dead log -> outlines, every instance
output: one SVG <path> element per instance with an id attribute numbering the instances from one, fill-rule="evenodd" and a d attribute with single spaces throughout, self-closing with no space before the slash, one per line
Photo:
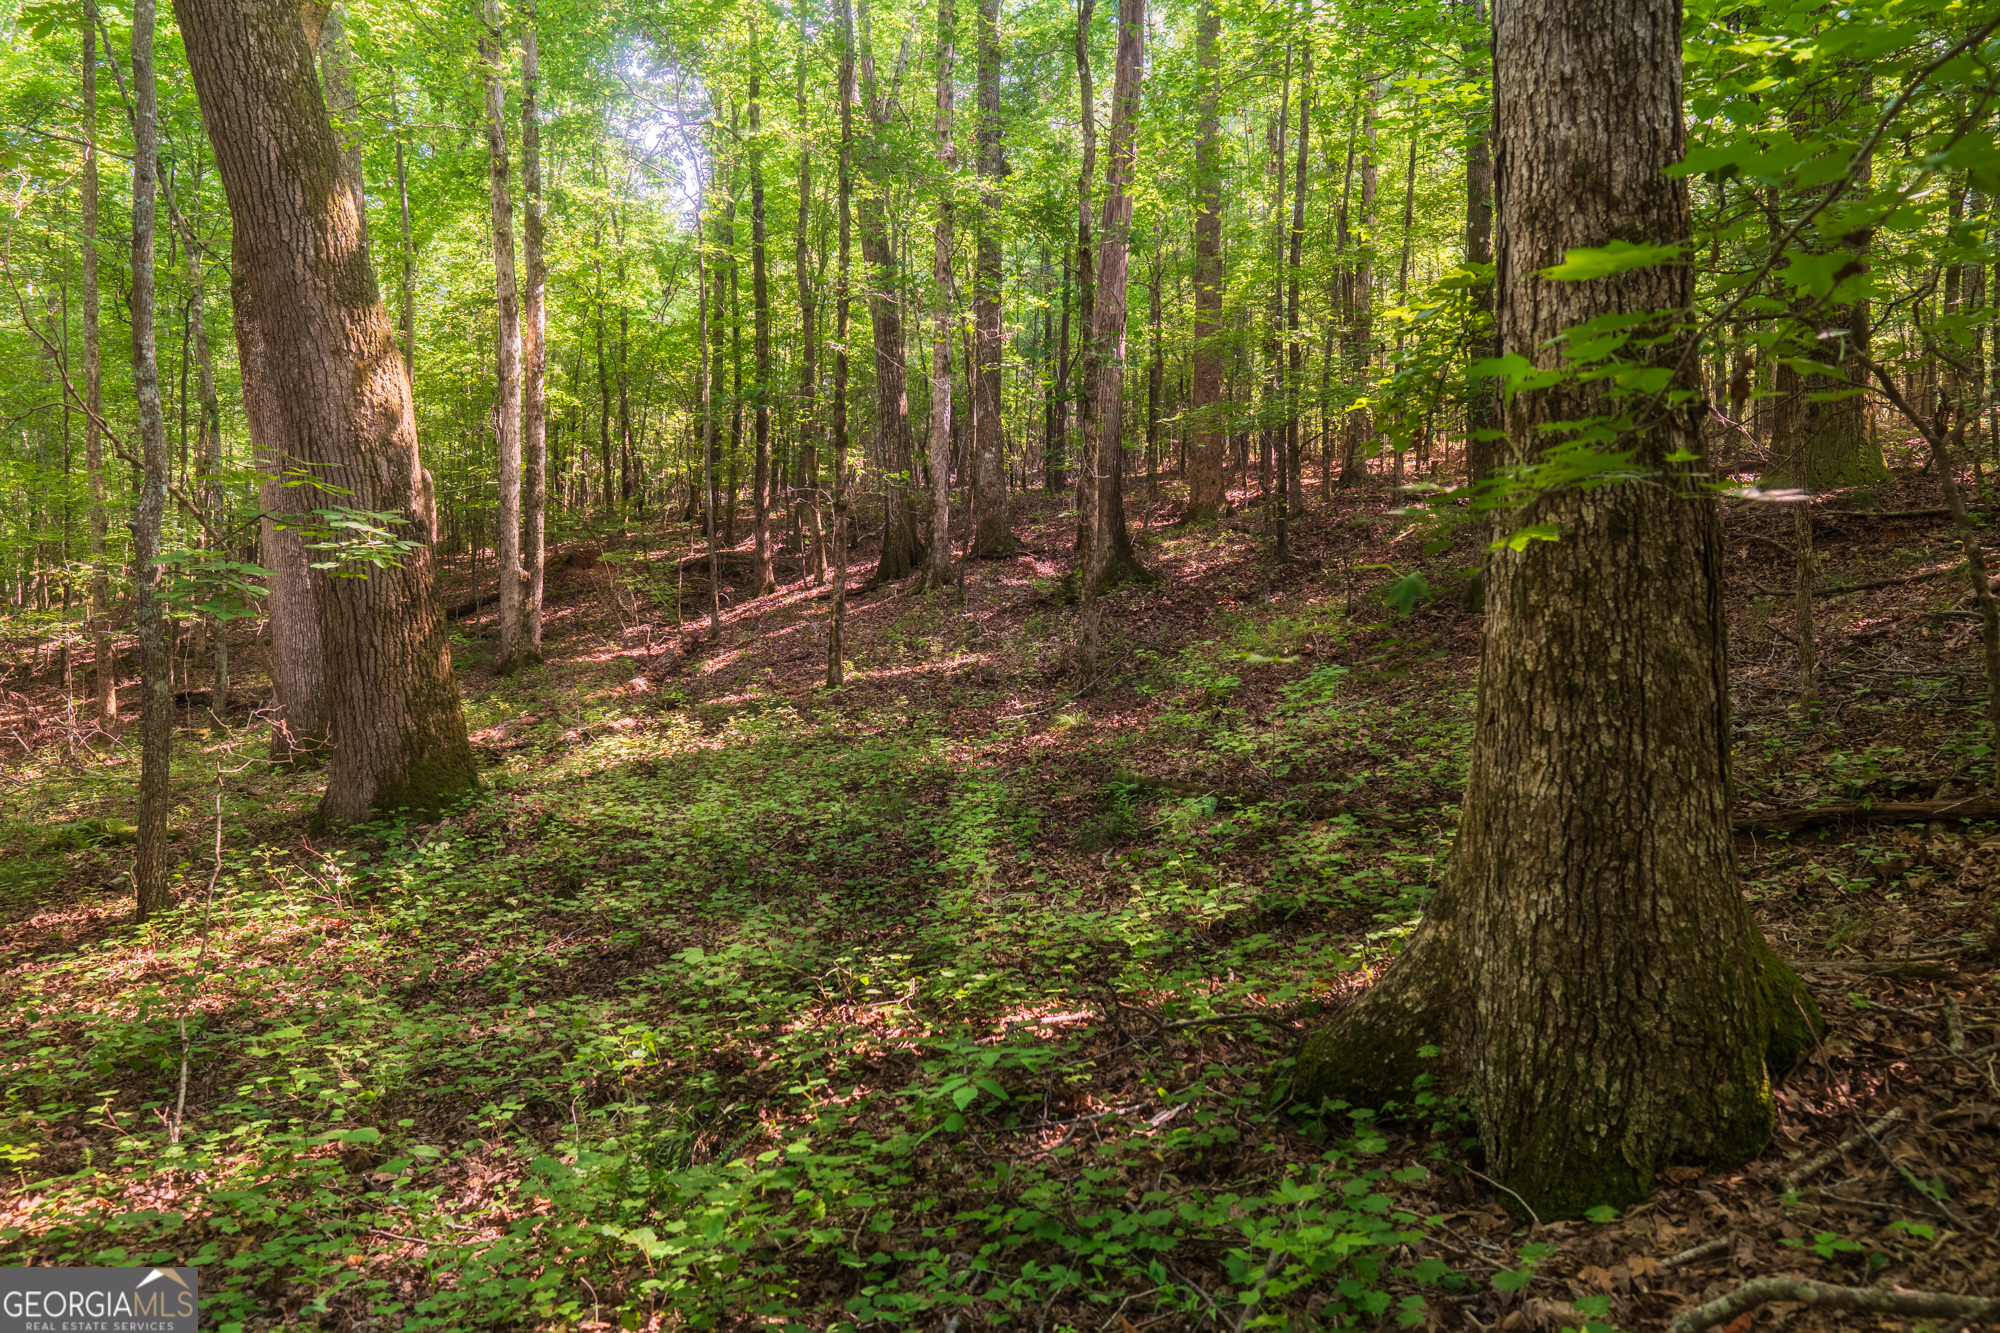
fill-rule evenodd
<path id="1" fill-rule="evenodd" d="M 1950 819 L 1983 820 L 2000 819 L 2000 799 L 1982 795 L 1947 801 L 1913 802 L 1847 803 L 1807 808 L 1749 813 L 1736 816 L 1731 821 L 1734 831 L 1754 833 L 1789 832 L 1820 825 L 1856 821 L 1911 823 Z"/>

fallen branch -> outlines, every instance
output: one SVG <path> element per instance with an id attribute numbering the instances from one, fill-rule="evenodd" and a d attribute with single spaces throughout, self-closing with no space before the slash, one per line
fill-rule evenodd
<path id="1" fill-rule="evenodd" d="M 1959 562 L 1948 566 L 1918 574 L 1858 583 L 1818 588 L 1812 593 L 1815 598 L 1834 597 L 1878 589 L 1910 585 L 1937 580 L 1965 570 L 1965 566 Z M 1779 598 L 1791 596 L 1790 592 L 1759 588 L 1757 592 L 1759 596 Z"/>
<path id="2" fill-rule="evenodd" d="M 1980 795 L 1950 801 L 1851 803 L 1738 815 L 1730 823 L 1736 832 L 1765 832 L 1792 831 L 1816 825 L 1854 820 L 1896 823 L 1912 823 L 1944 818 L 1978 820 L 2000 819 L 2000 798 Z"/>
<path id="3" fill-rule="evenodd" d="M 1719 1237 L 1668 1257 L 1660 1261 L 1661 1267 L 1672 1268 L 1684 1266 L 1728 1252 L 1731 1243 L 1728 1237 Z"/>
<path id="4" fill-rule="evenodd" d="M 1787 1193 L 1792 1192 L 1818 1172 L 1847 1153 L 1869 1142 L 1879 1134 L 1896 1125 L 1901 1119 L 1901 1110 L 1893 1110 L 1845 1141 L 1805 1162 L 1780 1178 L 1781 1189 Z"/>
<path id="5" fill-rule="evenodd" d="M 1730 1320 L 1750 1309 L 1771 1301 L 1794 1302 L 1836 1309 L 1905 1316 L 1978 1318 L 2000 1311 L 2000 1300 L 1943 1293 L 1835 1286 L 1797 1277 L 1767 1277 L 1753 1280 L 1723 1297 L 1683 1312 L 1671 1323 L 1669 1333 L 1693 1333 Z"/>

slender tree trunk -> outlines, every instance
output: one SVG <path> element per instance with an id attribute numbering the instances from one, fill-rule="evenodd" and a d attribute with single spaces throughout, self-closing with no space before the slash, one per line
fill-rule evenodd
<path id="1" fill-rule="evenodd" d="M 1164 239 L 1156 225 L 1150 268 L 1149 297 L 1149 330 L 1151 345 L 1147 379 L 1146 457 L 1147 475 L 1147 500 L 1149 508 L 1157 499 L 1157 467 L 1164 370 L 1161 287 L 1162 279 Z"/>
<path id="2" fill-rule="evenodd" d="M 106 552 L 109 524 L 103 462 L 103 401 L 97 241 L 99 228 L 99 154 L 96 144 L 97 77 L 96 32 L 99 18 L 96 0 L 84 0 L 82 73 L 85 152 L 81 186 L 82 280 L 85 392 L 85 436 L 91 557 L 90 626 L 93 653 L 92 688 L 95 715 L 101 726 L 117 720 L 117 664 L 112 651 L 109 566 Z"/>
<path id="3" fill-rule="evenodd" d="M 136 0 L 133 10 L 131 59 L 134 139 L 131 299 L 134 379 L 143 470 L 132 526 L 136 624 L 142 671 L 142 744 L 134 872 L 137 918 L 143 921 L 171 904 L 166 848 L 171 800 L 170 764 L 174 729 L 171 648 L 163 593 L 162 542 L 168 483 L 168 457 L 155 340 L 156 297 L 155 258 L 159 123 L 153 46 L 156 17 L 155 0 Z"/>
<path id="4" fill-rule="evenodd" d="M 1198 132 L 1195 173 L 1194 276 L 1194 314 L 1188 430 L 1193 434 L 1187 465 L 1190 498 L 1183 522 L 1209 522 L 1220 513 L 1224 502 L 1225 453 L 1228 425 L 1224 393 L 1224 276 L 1222 245 L 1222 174 L 1219 139 L 1220 68 L 1219 63 L 1220 18 L 1214 0 L 1201 0 L 1197 17 L 1196 60 L 1199 81 Z"/>
<path id="5" fill-rule="evenodd" d="M 853 21 L 849 0 L 839 0 L 841 48 L 837 92 L 840 112 L 840 141 L 837 174 L 837 212 L 838 246 L 835 299 L 834 378 L 831 420 L 832 433 L 834 582 L 832 607 L 829 615 L 826 681 L 829 688 L 840 688 L 844 682 L 844 628 L 850 519 L 850 501 L 847 483 L 848 423 L 847 394 L 849 376 L 848 343 L 850 314 L 852 111 L 854 101 L 855 65 Z"/>
<path id="6" fill-rule="evenodd" d="M 759 596 L 776 591 L 770 528 L 771 489 L 774 480 L 771 451 L 771 353 L 760 92 L 761 60 L 753 31 L 748 112 L 751 206 L 754 349 L 756 382 L 754 415 L 755 451 L 753 478 L 755 513 L 756 580 Z"/>
<path id="7" fill-rule="evenodd" d="M 405 155 L 404 132 L 399 99 L 393 99 L 392 108 L 396 118 L 395 135 L 396 182 L 400 224 L 400 242 L 399 307 L 401 348 L 406 372 L 413 380 L 415 331 L 414 290 L 414 253 L 412 237 L 412 216 Z M 392 70 L 392 99 L 395 76 Z"/>
<path id="8" fill-rule="evenodd" d="M 1304 346 L 1300 325 L 1301 275 L 1305 222 L 1306 182 L 1308 164 L 1310 115 L 1313 87 L 1313 54 L 1309 0 L 1306 8 L 1307 34 L 1301 59 L 1300 99 L 1289 240 L 1287 306 L 1288 375 L 1287 383 L 1286 486 L 1287 507 L 1294 516 L 1304 511 L 1301 456 L 1301 416 Z"/>
<path id="9" fill-rule="evenodd" d="M 713 347 L 710 336 L 711 313 L 719 292 L 719 280 L 715 265 L 708 262 L 705 242 L 697 246 L 699 329 L 701 343 L 700 400 L 702 443 L 702 482 L 704 494 L 705 535 L 707 540 L 710 636 L 718 644 L 721 637 L 719 571 L 717 544 L 717 503 L 714 404 Z M 697 209 L 697 228 L 705 226 Z"/>
<path id="10" fill-rule="evenodd" d="M 1492 264 L 1492 206 L 1491 101 L 1472 107 L 1466 142 L 1466 215 L 1463 256 L 1467 265 Z M 1467 480 L 1473 484 L 1490 478 L 1501 461 L 1499 404 L 1496 386 L 1490 380 L 1471 384 L 1467 406 Z M 1490 278 L 1479 281 L 1471 291 L 1475 336 L 1468 354 L 1475 360 L 1495 355 L 1491 322 L 1494 306 L 1493 282 Z M 1466 43 L 1465 53 L 1474 73 L 1485 70 L 1490 62 L 1486 41 Z M 1468 0 L 1477 21 L 1485 22 L 1485 0 Z"/>
<path id="11" fill-rule="evenodd" d="M 541 172 L 538 97 L 538 11 L 534 0 L 527 0 L 523 11 L 522 41 L 521 154 L 525 213 L 523 238 L 526 284 L 522 297 L 522 416 L 524 484 L 524 518 L 521 556 L 525 577 L 521 610 L 520 661 L 541 661 L 542 609 L 544 594 L 548 455 L 546 423 L 546 306 L 547 270 Z"/>
<path id="12" fill-rule="evenodd" d="M 433 583 L 434 493 L 419 461 L 409 381 L 360 236 L 361 202 L 344 181 L 299 9 L 279 0 L 177 0 L 175 12 L 233 217 L 232 281 L 240 363 L 272 386 L 251 415 L 252 436 L 266 456 L 297 457 L 312 470 L 292 507 L 304 509 L 334 504 L 407 516 L 401 532 L 418 544 L 395 565 L 357 578 L 315 577 L 314 588 L 335 746 L 318 824 L 353 822 L 376 810 L 437 811 L 477 784 Z"/>
<path id="13" fill-rule="evenodd" d="M 526 632 L 524 598 L 526 583 L 521 560 L 522 487 L 521 315 L 513 233 L 513 216 L 505 115 L 505 40 L 500 0 L 485 0 L 481 56 L 485 69 L 484 85 L 489 178 L 490 226 L 497 313 L 496 363 L 497 373 L 498 532 L 496 544 L 499 638 L 496 668 L 503 675 L 511 674 L 534 657 Z"/>
<path id="14" fill-rule="evenodd" d="M 978 173 L 981 185 L 978 218 L 978 245 L 973 304 L 975 339 L 972 400 L 974 404 L 973 489 L 977 499 L 970 550 L 976 558 L 1012 553 L 1020 545 L 1008 526 L 1002 397 L 1002 264 L 1000 179 L 1005 173 L 1000 98 L 1002 56 L 997 31 L 1000 0 L 978 0 Z"/>
<path id="15" fill-rule="evenodd" d="M 1076 497 L 1077 527 L 1075 539 L 1079 570 L 1089 570 L 1097 516 L 1096 485 L 1100 465 L 1092 450 L 1095 437 L 1091 427 L 1096 382 L 1094 320 L 1097 265 L 1092 242 L 1092 200 L 1097 148 L 1095 100 L 1089 54 L 1089 33 L 1096 0 L 1078 0 L 1075 53 L 1079 92 L 1082 157 L 1078 178 L 1078 237 L 1076 262 L 1079 286 L 1079 328 L 1081 344 L 1077 377 L 1083 388 L 1077 399 L 1080 447 L 1076 465 Z"/>
<path id="16" fill-rule="evenodd" d="M 1124 514 L 1122 480 L 1122 401 L 1127 325 L 1127 276 L 1133 201 L 1130 190 L 1134 175 L 1135 141 L 1144 63 L 1145 0 L 1120 0 L 1112 111 L 1107 157 L 1106 195 L 1100 222 L 1092 330 L 1094 380 L 1087 452 L 1095 466 L 1096 522 L 1085 583 L 1096 596 L 1127 580 L 1153 581 L 1132 553 Z"/>
<path id="17" fill-rule="evenodd" d="M 958 165 L 953 139 L 953 95 L 955 7 L 952 0 L 939 0 L 934 132 L 942 185 L 934 227 L 932 363 L 929 445 L 932 523 L 929 558 L 924 578 L 926 591 L 946 587 L 951 577 L 951 550 L 949 536 L 949 493 L 952 474 L 952 391 L 950 363 L 954 205 L 950 183 Z"/>
<path id="18" fill-rule="evenodd" d="M 1372 293 L 1378 177 L 1376 156 L 1380 79 L 1371 81 L 1363 116 L 1361 157 L 1358 256 L 1351 269 L 1349 367 L 1349 379 L 1356 393 L 1364 389 L 1373 363 Z M 1361 452 L 1373 435 L 1371 415 L 1364 406 L 1348 412 L 1343 447 L 1342 485 L 1352 484 L 1366 465 Z"/>
<path id="19" fill-rule="evenodd" d="M 1045 487 L 1052 493 L 1066 489 L 1068 483 L 1066 473 L 1069 412 L 1072 391 L 1070 375 L 1071 357 L 1071 295 L 1072 257 L 1065 255 L 1062 261 L 1063 276 L 1060 329 L 1054 366 L 1052 370 L 1052 402 L 1050 431 L 1045 454 Z"/>
<path id="20" fill-rule="evenodd" d="M 1494 554 L 1476 728 L 1461 825 L 1445 884 L 1395 967 L 1303 1049 L 1295 1092 L 1374 1099 L 1428 1066 L 1471 1093 L 1492 1177 L 1545 1220 L 1643 1199 L 1667 1162 L 1737 1163 L 1763 1149 L 1774 1119 L 1768 1074 L 1812 1041 L 1813 1000 L 1765 943 L 1740 896 L 1729 826 L 1727 684 L 1720 525 L 1701 470 L 1670 458 L 1700 453 L 1696 410 L 1654 404 L 1655 424 L 1633 437 L 1642 466 L 1673 482 L 1545 491 L 1518 517 L 1553 524 L 1561 538 Z M 1693 286 L 1688 268 L 1664 265 L 1593 283 L 1546 283 L 1537 272 L 1609 234 L 1665 244 L 1685 235 L 1687 187 L 1663 172 L 1683 155 L 1678 3 L 1642 0 L 1611 25 L 1589 0 L 1498 0 L 1496 16 L 1500 346 L 1547 369 L 1562 360 L 1557 336 L 1592 317 L 1685 308 Z M 1526 455 L 1552 443 L 1542 424 L 1595 417 L 1612 406 L 1593 385 L 1571 382 L 1515 397 L 1507 409 L 1512 447 Z M 1648 353 L 1656 365 L 1676 366 L 1688 348 L 1666 329 Z M 1441 1062 L 1416 1058 L 1426 1044 L 1444 1048 Z"/>
<path id="21" fill-rule="evenodd" d="M 185 237 L 190 255 L 190 317 L 196 375 L 196 397 L 199 407 L 197 429 L 201 475 L 199 503 L 210 529 L 220 532 L 227 526 L 227 493 L 220 476 L 224 461 L 218 396 L 206 320 L 206 248 L 197 230 L 192 205 L 185 214 Z M 229 685 L 228 622 L 217 616 L 212 623 L 212 679 L 209 708 L 217 728 L 226 720 Z M 195 159 L 190 196 L 200 197 L 200 159 Z"/>
<path id="22" fill-rule="evenodd" d="M 608 515 L 616 511 L 616 499 L 612 470 L 611 438 L 610 377 L 606 354 L 602 265 L 600 260 L 596 266 L 597 290 L 594 306 L 594 345 L 596 374 L 599 392 L 598 445 L 601 500 L 604 513 Z"/>
<path id="23" fill-rule="evenodd" d="M 807 498 L 812 546 L 807 572 L 815 584 L 824 582 L 827 567 L 825 545 L 820 539 L 820 505 L 818 443 L 821 427 L 817 394 L 818 309 L 809 262 L 809 237 L 813 190 L 810 147 L 802 143 L 799 151 L 798 206 L 794 253 L 794 262 L 798 292 L 801 338 L 798 419 L 798 449 L 800 486 Z M 806 70 L 806 35 L 802 28 L 807 18 L 801 10 L 801 43 L 797 63 L 796 106 L 800 124 L 808 123 Z"/>

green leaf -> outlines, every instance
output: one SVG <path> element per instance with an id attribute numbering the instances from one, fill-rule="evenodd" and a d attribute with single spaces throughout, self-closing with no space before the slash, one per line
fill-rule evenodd
<path id="1" fill-rule="evenodd" d="M 1674 261 L 1682 256 L 1685 247 L 1679 244 L 1661 245 L 1637 245 L 1622 241 L 1613 241 L 1603 247 L 1568 249 L 1563 263 L 1541 271 L 1539 276 L 1549 279 L 1567 281 L 1593 280 L 1632 270 Z"/>

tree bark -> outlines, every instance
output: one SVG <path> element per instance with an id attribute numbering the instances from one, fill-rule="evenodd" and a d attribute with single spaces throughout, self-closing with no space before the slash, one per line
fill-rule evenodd
<path id="1" fill-rule="evenodd" d="M 820 502 L 818 445 L 821 428 L 818 397 L 818 309 L 809 259 L 809 237 L 812 208 L 813 186 L 810 146 L 802 143 L 799 150 L 798 207 L 795 233 L 794 262 L 799 301 L 801 344 L 797 439 L 800 484 L 808 505 L 812 542 L 807 572 L 815 584 L 823 583 L 826 575 L 826 549 L 820 538 Z M 800 124 L 808 123 L 806 68 L 807 34 L 802 30 L 797 66 L 796 106 Z M 800 16 L 802 26 L 807 21 L 803 9 Z"/>
<path id="2" fill-rule="evenodd" d="M 866 3 L 858 5 L 862 36 L 860 59 L 861 100 L 873 126 L 862 155 L 867 187 L 860 201 L 858 221 L 873 334 L 876 450 L 885 479 L 886 522 L 875 582 L 903 579 L 921 566 L 925 553 L 917 520 L 899 275 L 888 211 L 888 195 L 896 175 L 889 140 L 897 114 L 897 85 L 908 56 L 908 38 L 904 40 L 897 71 L 887 92 L 881 88 L 873 49 L 870 12 Z"/>
<path id="3" fill-rule="evenodd" d="M 1350 270 L 1350 289 L 1347 357 L 1350 388 L 1358 394 L 1365 388 L 1373 357 L 1372 294 L 1378 175 L 1376 152 L 1381 80 L 1371 80 L 1363 116 L 1360 173 L 1361 192 L 1358 223 L 1358 257 Z M 1356 407 L 1347 412 L 1343 440 L 1341 485 L 1356 483 L 1365 467 L 1362 450 L 1373 434 L 1371 415 L 1365 407 Z"/>
<path id="4" fill-rule="evenodd" d="M 1313 52 L 1309 25 L 1301 60 L 1300 99 L 1288 254 L 1287 323 L 1288 354 L 1285 494 L 1288 511 L 1295 516 L 1304 510 L 1301 455 L 1301 416 L 1304 346 L 1300 326 L 1301 276 L 1305 221 L 1306 179 L 1309 162 L 1310 114 L 1313 86 Z M 1281 544 L 1280 558 L 1288 554 Z"/>
<path id="5" fill-rule="evenodd" d="M 1492 263 L 1492 190 L 1491 103 L 1473 107 L 1466 142 L 1466 216 L 1463 247 L 1464 262 L 1470 266 Z M 1468 386 L 1466 463 L 1467 481 L 1474 484 L 1492 477 L 1501 460 L 1499 406 L 1496 386 L 1490 381 L 1475 381 Z M 1490 278 L 1476 283 L 1471 294 L 1474 324 L 1487 326 L 1476 331 L 1468 354 L 1474 361 L 1495 355 L 1491 322 L 1494 304 L 1493 284 Z M 1488 65 L 1490 58 L 1487 42 L 1467 42 L 1464 52 L 1475 71 Z M 1485 0 L 1468 0 L 1476 21 L 1484 24 L 1486 16 Z"/>
<path id="6" fill-rule="evenodd" d="M 434 495 L 419 461 L 409 381 L 360 236 L 360 201 L 345 182 L 299 11 L 282 1 L 176 0 L 193 79 L 234 219 L 231 283 L 244 377 L 262 376 L 264 452 L 299 458 L 311 471 L 296 509 L 339 505 L 406 516 L 408 537 L 420 544 L 397 564 L 354 579 L 315 574 L 313 582 L 335 745 L 318 824 L 354 822 L 377 810 L 437 811 L 477 784 L 433 583 Z"/>
<path id="7" fill-rule="evenodd" d="M 318 45 L 322 78 L 330 117 L 339 146 L 342 175 L 357 199 L 364 198 L 359 95 L 354 82 L 352 49 L 345 30 L 346 10 L 345 5 L 335 5 L 328 10 L 320 31 Z M 369 243 L 365 206 L 359 215 L 360 244 L 365 251 Z"/>
<path id="8" fill-rule="evenodd" d="M 485 73 L 484 87 L 489 178 L 490 226 L 497 319 L 496 329 L 498 506 L 496 551 L 499 645 L 494 668 L 508 676 L 531 660 L 524 613 L 526 583 L 521 558 L 522 490 L 522 336 L 505 113 L 505 43 L 503 16 L 498 0 L 484 0 L 484 29 L 480 44 Z"/>
<path id="9" fill-rule="evenodd" d="M 844 684 L 844 628 L 850 517 L 847 479 L 848 422 L 847 397 L 849 376 L 848 343 L 850 304 L 852 158 L 852 113 L 855 78 L 855 50 L 852 13 L 849 0 L 839 0 L 841 46 L 837 93 L 840 121 L 837 192 L 838 257 L 836 274 L 833 400 L 831 414 L 833 488 L 832 537 L 835 564 L 832 605 L 829 618 L 826 672 L 827 687 L 838 689 Z"/>
<path id="10" fill-rule="evenodd" d="M 1386 976 L 1301 1051 L 1297 1092 L 1369 1099 L 1417 1073 L 1426 1044 L 1444 1049 L 1443 1073 L 1472 1095 L 1492 1176 L 1545 1220 L 1645 1197 L 1660 1166 L 1679 1161 L 1739 1163 L 1763 1148 L 1774 1120 L 1769 1075 L 1810 1042 L 1818 1020 L 1810 997 L 1765 943 L 1740 896 L 1728 823 L 1728 723 L 1720 525 L 1697 471 L 1668 457 L 1699 450 L 1699 415 L 1682 405 L 1635 439 L 1640 463 L 1668 482 L 1546 491 L 1514 519 L 1554 523 L 1561 538 L 1495 554 L 1469 782 L 1447 880 L 1413 941 Z M 1554 337 L 1594 316 L 1685 308 L 1690 270 L 1668 265 L 1594 282 L 1555 283 L 1536 276 L 1571 248 L 1621 237 L 1664 244 L 1686 235 L 1686 186 L 1661 174 L 1683 155 L 1678 4 L 1644 0 L 1611 25 L 1588 0 L 1499 0 L 1495 33 L 1500 346 L 1544 368 L 1561 364 Z M 1610 406 L 1591 386 L 1570 382 L 1514 398 L 1506 420 L 1514 448 L 1525 456 L 1548 445 L 1541 424 L 1598 416 Z M 1672 367 L 1687 348 L 1668 331 L 1648 355 Z"/>
<path id="11" fill-rule="evenodd" d="M 1136 125 L 1141 95 L 1145 49 L 1145 0 L 1120 0 L 1111 121 L 1107 149 L 1106 195 L 1099 224 L 1098 259 L 1091 334 L 1094 373 L 1086 452 L 1095 469 L 1094 492 L 1097 508 L 1085 582 L 1097 596 L 1122 582 L 1154 580 L 1132 553 L 1124 512 L 1122 484 L 1122 402 L 1127 326 L 1127 277 L 1133 201 L 1130 189 L 1134 177 Z"/>
<path id="12" fill-rule="evenodd" d="M 1195 164 L 1196 199 L 1193 344 L 1190 350 L 1191 380 L 1188 427 L 1194 437 L 1188 452 L 1189 503 L 1181 521 L 1191 523 L 1213 521 L 1224 504 L 1224 466 L 1227 426 L 1224 395 L 1223 309 L 1225 280 L 1222 251 L 1222 175 L 1219 152 L 1219 17 L 1214 0 L 1201 0 L 1197 18 L 1196 62 L 1200 87 L 1197 116 L 1199 124 Z"/>
<path id="13" fill-rule="evenodd" d="M 399 317 L 401 348 L 407 376 L 414 377 L 415 312 L 414 307 L 414 254 L 412 236 L 412 218 L 400 101 L 394 94 L 394 75 L 392 70 L 392 109 L 396 118 L 395 133 L 396 182 L 400 225 Z"/>
<path id="14" fill-rule="evenodd" d="M 171 791 L 170 773 L 174 712 L 169 632 L 163 594 L 163 527 L 168 485 L 168 460 L 154 328 L 156 314 L 155 257 L 159 130 L 156 75 L 153 52 L 156 0 L 136 0 L 133 10 L 131 61 L 134 132 L 131 283 L 134 388 L 137 401 L 142 472 L 132 527 L 136 625 L 142 671 L 141 758 L 134 871 L 137 919 L 143 921 L 172 904 L 166 849 Z"/>
<path id="15" fill-rule="evenodd" d="M 1002 359 L 1003 345 L 1001 207 L 998 182 L 1006 173 L 1000 103 L 1001 53 L 997 31 L 1000 0 L 978 0 L 978 173 L 980 178 L 979 235 L 974 288 L 975 365 L 973 467 L 976 506 L 970 553 L 979 558 L 1010 554 L 1021 545 L 1008 527 L 1002 397 Z"/>
<path id="16" fill-rule="evenodd" d="M 1095 99 L 1089 55 L 1089 32 L 1096 0 L 1079 0 L 1075 40 L 1075 59 L 1078 78 L 1082 156 L 1078 179 L 1078 238 L 1076 259 L 1079 287 L 1079 329 L 1081 344 L 1077 377 L 1083 387 L 1078 399 L 1080 453 L 1076 461 L 1076 501 L 1077 525 L 1075 544 L 1080 570 L 1091 565 L 1098 509 L 1095 492 L 1098 464 L 1093 452 L 1091 421 L 1096 390 L 1095 287 L 1097 265 L 1092 242 L 1092 199 L 1097 147 Z"/>
<path id="17" fill-rule="evenodd" d="M 950 370 L 952 255 L 954 220 L 953 179 L 958 164 L 953 139 L 953 86 L 955 10 L 953 0 L 939 0 L 934 125 L 940 184 L 934 230 L 933 276 L 932 365 L 930 396 L 929 465 L 931 488 L 931 535 L 923 585 L 928 592 L 948 585 L 951 574 L 951 551 L 949 535 L 949 493 L 952 474 L 952 388 Z"/>
<path id="18" fill-rule="evenodd" d="M 521 558 L 525 576 L 517 661 L 540 661 L 544 588 L 547 474 L 546 385 L 546 306 L 547 270 L 540 156 L 539 113 L 538 11 L 534 0 L 526 0 L 522 24 L 521 156 L 524 199 L 523 252 L 526 282 L 522 297 L 522 340 L 523 526 Z"/>
<path id="19" fill-rule="evenodd" d="M 757 48 L 753 28 L 748 113 L 751 214 L 755 385 L 753 486 L 755 505 L 756 578 L 759 596 L 776 590 L 770 528 L 770 493 L 773 480 L 770 431 L 771 355 L 763 154 L 761 135 L 761 51 Z"/>
<path id="20" fill-rule="evenodd" d="M 110 636 L 110 584 L 106 550 L 109 527 L 103 464 L 101 341 L 97 242 L 99 227 L 99 153 L 96 145 L 97 77 L 96 32 L 99 18 L 96 0 L 84 0 L 82 69 L 84 162 L 81 186 L 82 280 L 85 392 L 85 439 L 87 482 L 90 495 L 89 519 L 91 563 L 90 597 L 93 664 L 91 675 L 94 711 L 100 727 L 117 720 L 117 669 Z"/>

